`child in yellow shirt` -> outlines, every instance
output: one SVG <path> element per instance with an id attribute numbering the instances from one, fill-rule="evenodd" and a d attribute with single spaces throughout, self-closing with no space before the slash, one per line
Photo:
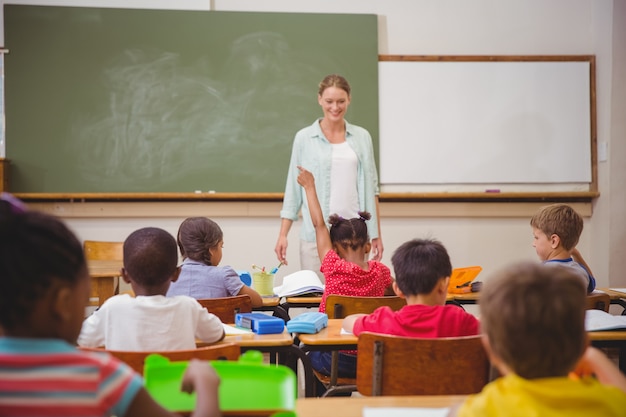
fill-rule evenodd
<path id="1" fill-rule="evenodd" d="M 624 416 L 626 408 L 626 376 L 599 350 L 589 346 L 585 326 L 585 305 L 586 289 L 579 277 L 570 269 L 547 264 L 537 264 L 524 262 L 510 267 L 493 276 L 485 282 L 480 301 L 481 330 L 485 347 L 492 363 L 503 376 L 485 386 L 480 393 L 471 396 L 452 414 L 461 417 L 479 416 L 484 417 L 505 415 L 510 417 L 535 415 L 544 417 L 559 416 L 602 416 L 611 417 Z"/>

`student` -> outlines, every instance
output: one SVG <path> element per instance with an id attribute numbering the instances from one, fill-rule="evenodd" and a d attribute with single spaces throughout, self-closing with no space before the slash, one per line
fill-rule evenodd
<path id="1" fill-rule="evenodd" d="M 19 202 L 4 194 L 0 201 L 0 323 L 3 334 L 0 338 L 0 416 L 127 416 L 174 416 L 155 402 L 143 386 L 141 377 L 125 364 L 105 353 L 83 352 L 75 348 L 90 291 L 90 280 L 80 242 L 60 220 L 47 214 L 26 210 Z M 198 402 L 192 416 L 219 416 L 218 395 L 219 378 L 207 362 L 192 360 L 183 377 L 183 389 L 188 392 L 196 391 Z"/>
<path id="2" fill-rule="evenodd" d="M 222 258 L 223 238 L 223 232 L 217 223 L 205 217 L 192 217 L 183 221 L 178 230 L 177 239 L 181 254 L 184 260 L 178 280 L 170 285 L 166 296 L 185 295 L 198 299 L 204 299 L 226 297 L 240 295 L 249 295 L 252 302 L 252 307 L 259 307 L 263 306 L 263 300 L 259 293 L 242 282 L 237 272 L 229 266 L 217 267 Z"/>
<path id="3" fill-rule="evenodd" d="M 552 204 L 541 208 L 531 218 L 530 223 L 533 233 L 533 245 L 540 259 L 545 263 L 553 263 L 573 269 L 586 284 L 587 292 L 590 293 L 595 289 L 596 281 L 589 267 L 576 247 L 583 228 L 583 219 L 574 209 L 565 204 Z"/>
<path id="4" fill-rule="evenodd" d="M 483 343 L 493 365 L 497 367 L 502 376 L 484 387 L 482 392 L 468 397 L 457 411 L 459 417 L 507 415 L 511 417 L 522 416 L 624 416 L 626 408 L 626 378 L 602 352 L 589 346 L 585 326 L 585 287 L 572 269 L 525 262 L 510 266 L 486 280 L 480 302 L 481 329 L 483 336 Z"/>
<path id="5" fill-rule="evenodd" d="M 324 221 L 322 212 L 317 196 L 314 177 L 311 173 L 298 165 L 300 172 L 297 181 L 305 189 L 308 208 L 316 234 L 316 238 L 318 253 L 321 263 L 321 271 L 326 279 L 325 288 L 319 308 L 319 312 L 325 312 L 326 300 L 329 294 L 357 296 L 382 296 L 388 294 L 393 294 L 391 287 L 391 277 L 389 268 L 380 262 L 373 260 L 368 261 L 367 256 L 371 246 L 369 240 L 366 222 L 370 218 L 368 212 L 359 212 L 359 218 L 345 219 L 333 214 L 329 220 L 331 227 L 329 231 Z M 339 356 L 338 376 L 343 377 L 354 377 L 356 373 L 356 351 L 341 351 Z M 309 353 L 313 368 L 324 375 L 330 375 L 331 352 L 324 352 L 314 351 Z"/>
<path id="6" fill-rule="evenodd" d="M 131 285 L 136 297 L 125 294 L 117 295 L 106 300 L 103 305 L 84 321 L 78 340 L 80 346 L 93 347 L 104 346 L 110 350 L 131 350 L 135 351 L 192 349 L 196 347 L 196 340 L 211 343 L 223 339 L 224 333 L 222 323 L 215 315 L 211 314 L 194 299 L 186 296 L 165 297 L 169 285 L 178 278 L 180 269 L 177 265 L 177 249 L 175 240 L 169 233 L 159 228 L 147 227 L 131 233 L 125 241 L 123 247 L 123 261 L 122 278 Z"/>
<path id="7" fill-rule="evenodd" d="M 408 337 L 451 337 L 475 335 L 479 334 L 479 322 L 475 317 L 457 306 L 445 304 L 449 280 L 452 270 L 450 259 L 446 249 L 441 243 L 435 240 L 414 239 L 403 244 L 395 251 L 391 259 L 395 274 L 394 290 L 397 295 L 406 299 L 407 305 L 396 313 L 386 306 L 379 308 L 371 314 L 353 314 L 343 319 L 343 329 L 356 335 L 366 331 Z"/>

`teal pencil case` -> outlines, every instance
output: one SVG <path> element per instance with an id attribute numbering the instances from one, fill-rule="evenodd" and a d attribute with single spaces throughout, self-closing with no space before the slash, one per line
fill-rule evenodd
<path id="1" fill-rule="evenodd" d="M 302 333 L 313 334 L 318 332 L 328 326 L 328 318 L 327 314 L 319 312 L 307 312 L 299 315 L 287 322 L 287 330 L 291 333 Z"/>

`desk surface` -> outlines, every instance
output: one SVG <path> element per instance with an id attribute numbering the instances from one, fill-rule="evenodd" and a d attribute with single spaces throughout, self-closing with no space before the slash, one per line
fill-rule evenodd
<path id="1" fill-rule="evenodd" d="M 352 334 L 341 333 L 343 319 L 328 319 L 328 326 L 315 334 L 299 334 L 298 337 L 303 344 L 312 346 L 329 345 L 356 345 L 358 341 L 358 337 Z"/>
<path id="2" fill-rule="evenodd" d="M 296 412 L 298 417 L 308 417 L 328 415 L 347 417 L 362 417 L 364 407 L 409 407 L 440 408 L 449 407 L 461 403 L 467 396 L 443 396 L 391 396 L 369 397 L 355 397 L 351 398 L 339 397 L 317 398 L 301 398 L 296 401 Z"/>
<path id="3" fill-rule="evenodd" d="M 624 298 L 626 298 L 626 293 L 618 291 L 608 288 L 597 288 L 597 290 L 605 292 L 610 296 L 611 300 L 616 300 Z"/>
<path id="4" fill-rule="evenodd" d="M 289 346 L 293 344 L 293 338 L 289 332 L 285 329 L 281 334 L 262 334 L 260 335 L 253 332 L 242 334 L 230 335 L 226 335 L 222 342 L 230 342 L 235 343 L 242 347 L 268 347 Z M 211 345 L 197 340 L 196 346 L 199 347 Z"/>

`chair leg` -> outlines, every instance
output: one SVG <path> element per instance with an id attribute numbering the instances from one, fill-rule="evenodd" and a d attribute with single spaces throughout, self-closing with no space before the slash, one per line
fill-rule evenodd
<path id="1" fill-rule="evenodd" d="M 329 386 L 334 388 L 337 384 L 338 377 L 339 357 L 339 352 L 335 350 L 336 351 L 332 351 L 331 362 L 331 367 L 330 382 Z"/>
<path id="2" fill-rule="evenodd" d="M 372 396 L 378 396 L 382 395 L 382 380 L 383 358 L 383 341 L 374 341 L 374 347 L 372 380 Z"/>
<path id="3" fill-rule="evenodd" d="M 356 385 L 336 385 L 334 386 L 330 386 L 324 393 L 321 397 L 327 397 L 334 396 L 346 393 L 351 393 L 357 391 L 357 389 Z"/>

